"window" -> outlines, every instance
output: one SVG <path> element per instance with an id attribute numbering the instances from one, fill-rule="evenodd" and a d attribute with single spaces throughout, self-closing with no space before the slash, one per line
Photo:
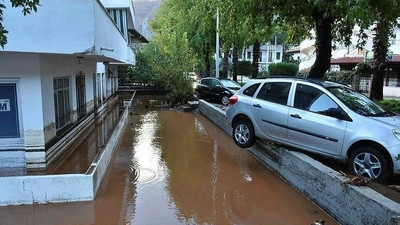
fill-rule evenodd
<path id="1" fill-rule="evenodd" d="M 239 55 L 238 53 L 238 59 L 242 59 L 243 57 L 243 53 L 242 51 Z"/>
<path id="2" fill-rule="evenodd" d="M 251 59 L 252 57 L 252 53 L 253 52 L 249 51 L 247 53 L 247 59 Z"/>
<path id="3" fill-rule="evenodd" d="M 259 62 L 262 62 L 262 52 L 260 52 L 259 55 Z"/>
<path id="4" fill-rule="evenodd" d="M 214 86 L 221 85 L 219 81 L 215 79 L 211 79 L 210 81 L 210 85 L 216 87 Z"/>
<path id="5" fill-rule="evenodd" d="M 268 56 L 268 62 L 272 62 L 273 61 L 272 58 L 273 55 L 272 52 L 273 54 L 272 49 L 269 49 Z"/>
<path id="6" fill-rule="evenodd" d="M 276 52 L 276 60 L 280 60 L 281 58 L 281 52 Z"/>
<path id="7" fill-rule="evenodd" d="M 268 82 L 263 85 L 257 96 L 257 98 L 275 103 L 280 104 L 286 105 L 287 103 L 289 93 L 291 85 L 291 82 Z"/>
<path id="8" fill-rule="evenodd" d="M 126 14 L 126 10 L 122 9 L 108 9 L 108 11 L 111 17 L 123 35 L 125 36 L 127 32 L 126 27 L 126 18 L 125 20 Z"/>
<path id="9" fill-rule="evenodd" d="M 69 79 L 68 77 L 66 78 L 56 78 L 53 80 L 54 96 L 55 111 L 56 127 L 58 129 L 62 128 L 69 123 L 71 118 L 70 115 L 70 94 Z"/>
<path id="10" fill-rule="evenodd" d="M 249 87 L 243 91 L 243 94 L 251 97 L 254 95 L 260 85 L 260 83 L 256 83 L 258 84 L 254 84 Z"/>
<path id="11" fill-rule="evenodd" d="M 298 84 L 296 88 L 295 98 L 294 103 L 294 107 L 300 109 L 320 114 L 327 115 L 328 109 L 341 109 L 330 97 L 320 90 L 316 88 L 306 85 Z"/>

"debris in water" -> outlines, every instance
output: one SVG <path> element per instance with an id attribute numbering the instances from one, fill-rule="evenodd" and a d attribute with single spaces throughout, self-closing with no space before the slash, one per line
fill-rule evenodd
<path id="1" fill-rule="evenodd" d="M 342 175 L 350 179 L 344 182 L 344 184 L 348 184 L 356 186 L 364 186 L 370 182 L 370 179 L 362 176 L 360 175 L 353 175 L 347 174 L 341 171 L 339 171 Z"/>
<path id="2" fill-rule="evenodd" d="M 389 188 L 398 192 L 400 192 L 400 186 L 398 185 L 388 185 L 388 189 Z"/>
<path id="3" fill-rule="evenodd" d="M 322 219 L 318 221 L 316 221 L 309 225 L 325 225 L 326 221 Z"/>

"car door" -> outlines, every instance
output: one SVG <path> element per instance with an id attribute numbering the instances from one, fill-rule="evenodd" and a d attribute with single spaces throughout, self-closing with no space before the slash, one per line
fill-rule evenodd
<path id="1" fill-rule="evenodd" d="M 287 120 L 289 108 L 287 104 L 291 87 L 293 82 L 289 81 L 266 81 L 263 85 L 258 92 L 255 98 L 252 99 L 251 105 L 252 109 L 251 109 L 256 125 L 264 133 L 262 134 L 271 139 L 282 141 L 287 141 Z"/>
<path id="2" fill-rule="evenodd" d="M 326 92 L 322 89 L 312 85 L 304 83 L 296 83 L 295 94 L 293 100 L 293 107 L 289 108 L 288 127 L 288 142 L 305 149 L 313 151 L 337 156 L 341 153 L 343 142 L 348 121 L 334 116 L 332 111 L 339 112 L 343 115 L 345 115 L 345 113 L 336 102 L 332 100 Z"/>
<path id="3" fill-rule="evenodd" d="M 210 79 L 202 79 L 199 85 L 198 86 L 198 91 L 201 96 L 201 98 L 208 99 L 209 97 L 209 91 Z"/>
<path id="4" fill-rule="evenodd" d="M 219 100 L 219 99 L 221 95 L 222 90 L 222 86 L 220 82 L 216 79 L 211 79 L 210 82 L 209 90 L 209 94 L 210 98 L 214 99 L 215 100 Z"/>

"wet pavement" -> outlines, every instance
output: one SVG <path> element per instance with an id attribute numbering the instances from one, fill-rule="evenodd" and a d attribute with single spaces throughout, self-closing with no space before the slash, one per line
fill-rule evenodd
<path id="1" fill-rule="evenodd" d="M 137 104 L 109 166 L 95 201 L 91 202 L 8 207 L 0 207 L 0 225 L 49 224 L 69 225 L 86 224 L 110 225 L 117 224 L 254 224 L 293 225 L 298 224 L 307 225 L 317 220 L 324 219 L 327 225 L 336 224 L 329 216 L 241 148 L 237 147 L 229 136 L 201 115 L 152 108 L 151 101 L 141 99 Z"/>

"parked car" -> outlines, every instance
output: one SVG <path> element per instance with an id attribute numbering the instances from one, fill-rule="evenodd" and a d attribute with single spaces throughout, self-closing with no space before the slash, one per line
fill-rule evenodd
<path id="1" fill-rule="evenodd" d="M 259 80 L 251 80 L 229 99 L 229 106 L 226 115 L 233 129 L 233 138 L 236 144 L 241 147 L 249 147 L 253 145 L 257 138 L 266 139 L 336 159 L 343 162 L 347 162 L 350 170 L 355 174 L 359 174 L 378 181 L 384 181 L 394 174 L 400 174 L 400 116 L 384 109 L 363 95 L 354 91 L 346 86 L 339 84 L 320 80 L 278 77 Z"/>
<path id="2" fill-rule="evenodd" d="M 196 91 L 198 98 L 207 99 L 217 101 L 222 104 L 224 105 L 228 105 L 229 101 L 229 97 L 231 97 L 235 92 L 241 88 L 241 86 L 237 83 L 229 79 L 223 78 L 218 78 L 209 77 L 201 79 L 200 84 L 197 86 Z"/>

